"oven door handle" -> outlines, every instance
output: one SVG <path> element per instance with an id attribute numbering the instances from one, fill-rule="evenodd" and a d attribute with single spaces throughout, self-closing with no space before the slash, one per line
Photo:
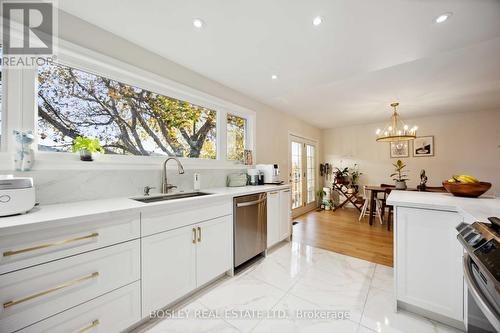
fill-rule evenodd
<path id="1" fill-rule="evenodd" d="M 474 278 L 470 262 L 471 260 L 470 256 L 466 252 L 463 257 L 463 265 L 464 275 L 467 285 L 468 289 L 470 293 L 485 316 L 498 333 L 500 331 L 500 320 L 495 313 L 495 311 L 483 294 Z"/>

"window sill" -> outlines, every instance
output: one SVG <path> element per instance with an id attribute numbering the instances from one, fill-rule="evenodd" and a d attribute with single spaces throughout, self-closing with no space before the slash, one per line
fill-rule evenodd
<path id="1" fill-rule="evenodd" d="M 126 156 L 95 154 L 93 155 L 94 161 L 90 162 L 86 162 L 80 161 L 78 154 L 66 153 L 52 153 L 40 152 L 35 154 L 35 162 L 32 171 L 45 170 L 148 170 L 158 170 L 167 157 L 159 156 L 152 157 L 148 156 Z M 230 161 L 201 159 L 179 158 L 185 170 L 215 169 L 222 170 L 220 169 L 237 170 L 246 169 L 253 166 L 245 165 Z M 14 164 L 12 154 L 6 153 L 0 153 L 0 170 L 14 171 Z M 168 164 L 168 168 L 176 169 L 175 163 Z"/>

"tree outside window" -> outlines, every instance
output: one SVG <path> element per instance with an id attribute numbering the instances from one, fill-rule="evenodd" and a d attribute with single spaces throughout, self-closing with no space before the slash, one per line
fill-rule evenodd
<path id="1" fill-rule="evenodd" d="M 216 159 L 216 111 L 103 77 L 65 66 L 54 64 L 47 64 L 38 69 L 38 115 L 39 151 L 70 152 L 73 139 L 79 136 L 98 139 L 106 154 L 140 155 L 147 156 L 161 156 L 165 155 L 192 158 Z"/>
<path id="2" fill-rule="evenodd" d="M 244 154 L 246 142 L 246 119 L 244 118 L 229 114 L 227 116 L 227 159 L 230 160 L 240 161 L 244 161 Z"/>

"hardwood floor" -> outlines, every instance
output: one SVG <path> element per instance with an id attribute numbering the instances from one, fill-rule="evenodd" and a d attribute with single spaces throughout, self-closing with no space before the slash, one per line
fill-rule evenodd
<path id="1" fill-rule="evenodd" d="M 376 263 L 393 267 L 393 231 L 387 231 L 387 226 L 379 223 L 378 219 L 375 219 L 375 223 L 371 227 L 368 223 L 368 217 L 364 217 L 361 221 L 358 221 L 359 213 L 355 208 L 344 208 L 333 212 L 329 211 L 309 212 L 292 220 L 300 223 L 293 225 L 293 240 L 298 242 L 355 257 Z"/>

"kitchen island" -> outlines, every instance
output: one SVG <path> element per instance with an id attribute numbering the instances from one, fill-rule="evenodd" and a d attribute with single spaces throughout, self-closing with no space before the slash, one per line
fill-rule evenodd
<path id="1" fill-rule="evenodd" d="M 388 198 L 388 204 L 394 206 L 394 233 L 395 305 L 397 309 L 404 309 L 461 329 L 465 329 L 466 307 L 466 291 L 464 285 L 462 263 L 463 250 L 456 237 L 457 233 L 455 227 L 462 222 L 471 223 L 476 221 L 487 222 L 487 218 L 491 216 L 500 216 L 500 198 L 487 197 L 479 198 L 459 198 L 447 193 L 438 193 L 403 191 L 392 191 Z"/>

